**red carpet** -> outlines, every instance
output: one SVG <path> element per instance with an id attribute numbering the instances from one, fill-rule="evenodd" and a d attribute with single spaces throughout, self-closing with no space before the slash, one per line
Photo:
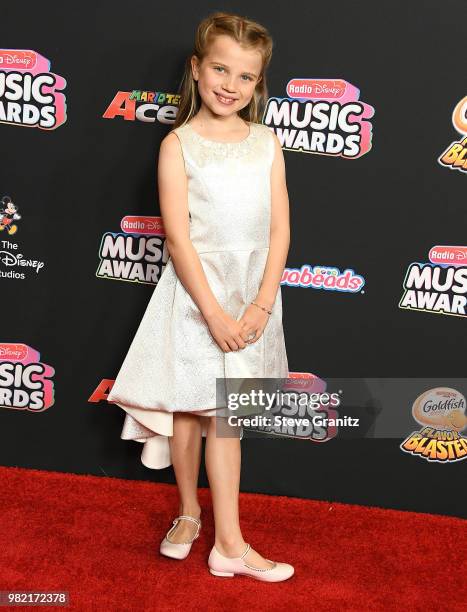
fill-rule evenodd
<path id="1" fill-rule="evenodd" d="M 213 541 L 213 525 L 209 489 L 200 490 L 203 528 L 186 561 L 176 561 L 159 556 L 158 545 L 176 515 L 178 500 L 175 485 L 0 467 L 2 498 L 1 529 L 1 590 L 67 590 L 70 594 L 70 610 L 184 610 L 249 610 L 253 607 L 263 610 L 281 610 L 288 607 L 298 610 L 412 610 L 441 609 L 466 604 L 466 521 L 458 518 L 253 494 L 241 494 L 242 528 L 246 541 L 268 558 L 290 562 L 295 566 L 295 576 L 284 583 L 266 584 L 247 577 L 222 578 L 211 576 L 205 563 Z"/>

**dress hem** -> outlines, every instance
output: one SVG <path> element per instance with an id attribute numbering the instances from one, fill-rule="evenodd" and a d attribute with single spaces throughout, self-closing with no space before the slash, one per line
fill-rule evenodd
<path id="1" fill-rule="evenodd" d="M 144 466 L 150 469 L 163 469 L 172 466 L 169 442 L 168 438 L 173 436 L 173 412 L 155 409 L 150 411 L 145 409 L 131 407 L 116 401 L 111 401 L 125 411 L 126 415 L 120 439 L 134 441 L 142 443 L 141 461 Z M 217 407 L 197 410 L 183 411 L 189 414 L 194 414 L 201 417 L 202 438 L 207 436 L 208 420 L 210 416 L 216 416 Z M 244 433 L 242 428 L 240 439 Z M 208 414 L 199 414 L 204 412 Z"/>

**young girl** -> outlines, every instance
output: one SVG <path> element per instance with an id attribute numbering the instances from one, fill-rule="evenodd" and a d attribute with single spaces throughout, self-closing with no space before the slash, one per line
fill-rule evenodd
<path id="1" fill-rule="evenodd" d="M 240 528 L 238 503 L 241 459 L 240 437 L 216 435 L 217 409 L 222 407 L 216 391 L 216 379 L 251 377 L 288 378 L 288 365 L 283 332 L 280 283 L 289 247 L 289 207 L 282 148 L 275 134 L 259 121 L 267 99 L 266 70 L 272 55 L 272 40 L 264 26 L 237 15 L 217 12 L 202 21 L 198 27 L 192 56 L 187 59 L 181 90 L 181 103 L 174 128 L 161 142 L 158 166 L 159 197 L 169 257 L 108 398 L 127 412 L 121 438 L 143 442 L 142 463 L 156 470 L 173 464 L 180 498 L 179 514 L 160 545 L 161 554 L 178 559 L 186 558 L 201 527 L 197 488 L 202 436 L 206 436 L 205 463 L 212 495 L 216 538 L 207 562 L 211 573 L 217 576 L 250 575 L 265 581 L 282 581 L 294 574 L 293 566 L 264 558 L 245 541 Z"/>

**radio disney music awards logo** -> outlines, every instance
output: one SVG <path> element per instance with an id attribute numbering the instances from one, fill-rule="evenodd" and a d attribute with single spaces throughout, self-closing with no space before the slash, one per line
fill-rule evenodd
<path id="1" fill-rule="evenodd" d="M 45 265 L 43 261 L 27 258 L 21 251 L 18 242 L 9 239 L 13 236 L 17 238 L 19 229 L 23 221 L 22 216 L 19 212 L 19 205 L 9 196 L 3 196 L 0 200 L 0 278 L 7 278 L 24 280 L 26 277 L 24 270 L 30 269 L 37 274 Z"/>
<path id="2" fill-rule="evenodd" d="M 326 393 L 327 383 L 311 373 L 301 373 L 295 372 L 289 374 L 287 379 L 276 392 L 263 392 L 264 399 L 261 404 L 262 413 L 248 418 L 240 417 L 237 422 L 231 416 L 232 424 L 240 424 L 247 430 L 277 436 L 308 440 L 316 442 L 326 442 L 337 436 L 339 425 L 355 426 L 359 423 L 350 423 L 348 417 L 340 418 L 335 408 L 341 404 L 339 393 Z M 230 403 L 229 406 L 234 416 L 236 407 Z M 253 405 L 251 398 L 247 398 L 249 405 Z M 261 392 L 257 392 L 258 398 Z"/>
<path id="3" fill-rule="evenodd" d="M 364 293 L 363 288 L 365 281 L 363 277 L 351 269 L 345 269 L 342 273 L 338 268 L 334 267 L 319 265 L 312 266 L 308 264 L 304 264 L 301 269 L 293 268 L 285 268 L 282 277 L 281 284 L 293 287 L 320 289 L 328 291 L 335 291 L 349 293 Z"/>
<path id="4" fill-rule="evenodd" d="M 0 343 L 0 408 L 8 408 L 18 410 L 26 410 L 32 412 L 41 412 L 51 407 L 55 403 L 54 392 L 54 384 L 52 378 L 55 374 L 54 368 L 40 361 L 40 353 L 28 345 L 21 343 Z"/>
<path id="5" fill-rule="evenodd" d="M 263 123 L 274 130 L 283 148 L 287 150 L 352 159 L 356 159 L 367 153 L 372 148 L 372 125 L 369 119 L 374 116 L 375 108 L 360 100 L 360 89 L 342 79 L 292 78 L 286 86 L 287 98 L 274 97 L 269 99 L 264 113 Z"/>
<path id="6" fill-rule="evenodd" d="M 435 246 L 429 250 L 429 262 L 422 263 L 416 262 L 409 265 L 403 284 L 404 292 L 399 304 L 400 308 L 404 309 L 415 310 L 462 317 L 466 317 L 467 289 L 467 246 Z"/>
<path id="7" fill-rule="evenodd" d="M 437 387 L 424 392 L 416 399 L 412 407 L 412 416 L 422 426 L 422 430 L 411 433 L 399 447 L 405 452 L 417 456 L 431 462 L 450 463 L 462 460 L 467 457 L 467 438 L 460 434 L 467 425 L 467 418 L 465 414 L 466 406 L 466 399 L 458 390 L 446 387 Z"/>
<path id="8" fill-rule="evenodd" d="M 98 278 L 109 279 L 155 285 L 158 281 L 164 269 L 169 256 L 165 241 L 165 234 L 162 217 L 146 216 L 133 216 L 127 215 L 120 221 L 121 232 L 106 232 L 102 237 L 99 249 L 100 262 L 96 274 Z"/>
<path id="9" fill-rule="evenodd" d="M 116 117 L 120 117 L 127 121 L 139 121 L 151 123 L 157 122 L 164 124 L 171 124 L 175 121 L 180 102 L 180 94 L 176 94 L 168 92 L 164 92 L 140 90 L 133 90 L 131 91 L 118 91 L 103 114 L 103 118 L 108 119 L 113 119 Z"/>
<path id="10" fill-rule="evenodd" d="M 452 116 L 452 122 L 455 129 L 463 136 L 460 140 L 452 142 L 438 159 L 438 162 L 444 167 L 465 172 L 467 171 L 467 95 L 456 104 Z"/>
<path id="11" fill-rule="evenodd" d="M 66 105 L 65 96 L 61 91 L 66 87 L 66 79 L 50 71 L 50 61 L 35 51 L 30 50 L 8 49 L 0 48 L 0 122 L 15 126 L 34 127 L 46 130 L 56 129 L 66 121 Z"/>

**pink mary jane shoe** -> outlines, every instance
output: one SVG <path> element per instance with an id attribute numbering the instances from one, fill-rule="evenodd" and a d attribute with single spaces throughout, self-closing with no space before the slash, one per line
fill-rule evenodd
<path id="1" fill-rule="evenodd" d="M 160 552 L 162 555 L 176 559 L 185 559 L 188 555 L 191 549 L 192 544 L 195 539 L 198 538 L 201 525 L 201 520 L 187 515 L 181 515 L 174 519 L 173 524 L 160 544 Z M 196 534 L 186 542 L 180 543 L 170 542 L 170 536 L 176 528 L 176 526 L 181 519 L 189 520 L 197 524 Z"/>
<path id="2" fill-rule="evenodd" d="M 277 582 L 286 580 L 294 574 L 294 567 L 288 563 L 277 562 L 266 559 L 271 564 L 271 568 L 256 568 L 247 564 L 244 559 L 251 547 L 248 543 L 246 549 L 240 557 L 234 558 L 225 557 L 213 546 L 208 559 L 208 565 L 211 573 L 216 576 L 231 577 L 237 574 L 250 576 L 262 581 L 273 582 Z"/>

